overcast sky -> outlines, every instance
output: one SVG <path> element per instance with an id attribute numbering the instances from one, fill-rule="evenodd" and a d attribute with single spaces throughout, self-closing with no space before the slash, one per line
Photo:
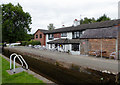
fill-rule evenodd
<path id="1" fill-rule="evenodd" d="M 113 19 L 117 19 L 118 17 L 118 1 L 120 0 L 0 0 L 0 4 L 5 4 L 10 2 L 14 4 L 15 6 L 18 3 L 22 6 L 24 11 L 27 12 L 29 12 L 32 17 L 32 23 L 31 27 L 32 29 L 30 33 L 34 33 L 37 29 L 47 29 L 47 25 L 48 27 L 49 23 L 53 23 L 56 28 L 61 28 L 63 24 L 67 27 L 67 26 L 71 26 L 73 23 L 74 19 L 78 19 L 86 17 L 91 18 L 93 17 L 98 18 L 98 17 L 103 15 L 104 14 L 108 15 L 109 17 Z"/>

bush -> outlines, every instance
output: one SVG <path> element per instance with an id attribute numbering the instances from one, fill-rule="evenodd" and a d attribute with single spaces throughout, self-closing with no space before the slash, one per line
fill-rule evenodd
<path id="1" fill-rule="evenodd" d="M 22 41 L 21 44 L 23 46 L 32 44 L 30 45 L 41 45 L 40 41 L 30 40 L 32 41 Z"/>
<path id="2" fill-rule="evenodd" d="M 22 41 L 21 44 L 23 46 L 27 45 L 27 41 Z"/>
<path id="3" fill-rule="evenodd" d="M 41 45 L 41 42 L 39 41 L 33 41 L 31 42 L 30 40 L 30 44 L 33 45 Z"/>

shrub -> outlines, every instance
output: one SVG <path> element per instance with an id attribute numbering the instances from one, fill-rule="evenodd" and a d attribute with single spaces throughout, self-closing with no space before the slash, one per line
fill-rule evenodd
<path id="1" fill-rule="evenodd" d="M 22 41 L 21 44 L 23 46 L 27 45 L 27 41 Z"/>
<path id="2" fill-rule="evenodd" d="M 30 41 L 30 44 L 33 45 L 41 45 L 41 42 L 39 41 Z"/>
<path id="3" fill-rule="evenodd" d="M 41 45 L 40 41 L 30 40 L 32 41 L 22 41 L 21 44 L 23 46 L 32 44 L 30 45 Z"/>

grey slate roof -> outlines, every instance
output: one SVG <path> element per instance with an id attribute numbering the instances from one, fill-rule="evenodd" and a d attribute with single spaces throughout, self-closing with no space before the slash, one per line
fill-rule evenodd
<path id="1" fill-rule="evenodd" d="M 89 29 L 85 30 L 84 34 L 81 36 L 81 40 L 83 38 L 87 39 L 86 38 L 90 39 L 88 38 L 96 38 L 94 39 L 99 38 L 117 38 L 118 31 L 118 27 L 108 27 L 110 28 L 106 28 L 94 29 Z"/>
<path id="2" fill-rule="evenodd" d="M 48 30 L 41 29 L 37 29 L 44 33 L 48 31 Z"/>
<path id="3" fill-rule="evenodd" d="M 50 44 L 75 44 L 76 42 L 76 44 L 81 42 L 80 39 L 59 39 L 55 40 L 52 41 L 46 43 Z"/>
<path id="4" fill-rule="evenodd" d="M 39 30 L 44 33 L 45 33 L 49 30 L 39 29 L 33 34 L 37 34 L 35 33 Z"/>
<path id="5" fill-rule="evenodd" d="M 80 38 L 80 39 L 66 39 L 68 38 L 64 39 L 63 38 L 55 40 L 48 42 L 48 44 L 75 44 L 76 42 L 76 44 L 81 42 L 81 39 L 101 39 L 101 38 L 104 39 L 108 39 L 115 38 L 116 40 L 118 32 L 118 27 L 108 27 L 110 28 L 106 28 L 94 29 L 86 29 Z"/>
<path id="6" fill-rule="evenodd" d="M 99 22 L 88 24 L 84 24 L 74 27 L 75 26 L 61 28 L 53 30 L 50 30 L 45 32 L 46 34 L 53 33 L 60 33 L 65 32 L 78 31 L 88 29 L 92 29 L 105 28 L 115 26 L 119 24 L 120 24 L 120 19 L 115 20 L 105 21 Z"/>

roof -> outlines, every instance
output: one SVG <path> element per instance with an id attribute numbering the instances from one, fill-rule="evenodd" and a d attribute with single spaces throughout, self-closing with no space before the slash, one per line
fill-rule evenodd
<path id="1" fill-rule="evenodd" d="M 66 39 L 68 38 L 64 39 L 61 38 L 61 39 L 54 40 L 46 43 L 51 44 L 76 44 L 81 42 L 80 39 Z"/>
<path id="2" fill-rule="evenodd" d="M 79 39 L 66 39 L 68 38 L 64 39 L 62 38 L 48 42 L 48 44 L 75 44 L 76 42 L 76 44 L 81 42 L 81 39 L 108 39 L 115 38 L 116 40 L 118 32 L 118 27 L 108 27 L 110 28 L 106 28 L 94 29 L 86 29 L 82 35 Z"/>
<path id="3" fill-rule="evenodd" d="M 49 30 L 39 29 L 34 33 L 34 34 L 38 33 L 36 32 L 40 30 L 41 32 L 45 33 Z"/>
<path id="4" fill-rule="evenodd" d="M 74 31 L 78 31 L 88 29 L 95 29 L 102 28 L 106 28 L 118 25 L 119 23 L 120 25 L 120 19 L 116 19 L 118 20 L 112 20 L 99 22 L 88 24 L 82 24 L 78 26 L 73 27 L 75 26 L 73 26 L 61 28 L 53 30 L 49 30 L 45 32 L 46 34 L 55 33 L 69 32 Z"/>
<path id="5" fill-rule="evenodd" d="M 87 39 L 86 38 L 90 39 L 88 38 L 96 38 L 94 39 L 99 38 L 117 38 L 118 31 L 118 27 L 108 27 L 110 28 L 106 28 L 94 29 L 89 29 L 85 30 L 84 34 L 81 36 L 81 40 L 83 38 Z"/>

